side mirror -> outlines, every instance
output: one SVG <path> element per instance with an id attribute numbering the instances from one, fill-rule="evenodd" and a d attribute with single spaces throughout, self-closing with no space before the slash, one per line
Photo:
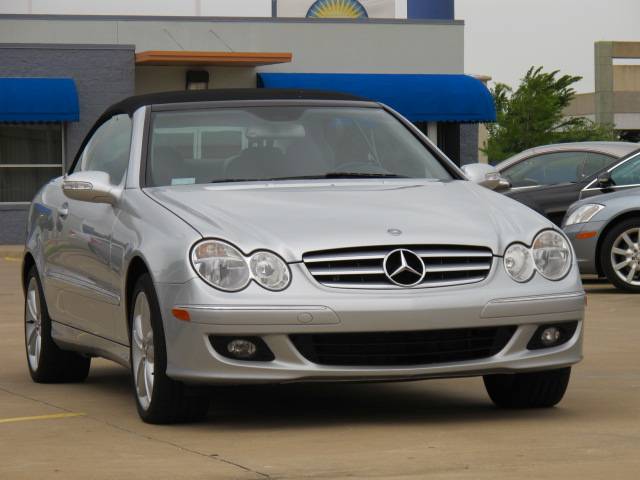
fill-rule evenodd
<path id="1" fill-rule="evenodd" d="M 507 179 L 501 176 L 500 178 L 499 185 L 493 190 L 498 191 L 504 191 L 508 190 L 512 188 L 512 186 L 511 182 Z"/>
<path id="2" fill-rule="evenodd" d="M 63 180 L 62 189 L 65 196 L 71 199 L 94 203 L 98 203 L 115 204 L 119 197 L 119 188 L 111 185 L 108 173 L 97 171 L 82 171 L 66 176 Z"/>
<path id="3" fill-rule="evenodd" d="M 487 188 L 493 190 L 504 190 L 510 188 L 510 183 L 502 177 L 500 173 L 494 166 L 487 164 L 476 163 L 463 166 L 462 169 L 469 180 Z"/>
<path id="4" fill-rule="evenodd" d="M 613 180 L 612 180 L 610 172 L 603 172 L 598 176 L 597 181 L 599 187 L 605 189 L 609 188 L 613 186 Z"/>

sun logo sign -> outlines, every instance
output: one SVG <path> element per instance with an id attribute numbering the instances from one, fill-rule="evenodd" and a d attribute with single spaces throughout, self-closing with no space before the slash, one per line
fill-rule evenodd
<path id="1" fill-rule="evenodd" d="M 307 13 L 307 18 L 369 18 L 366 10 L 358 0 L 318 0 L 312 4 Z"/>

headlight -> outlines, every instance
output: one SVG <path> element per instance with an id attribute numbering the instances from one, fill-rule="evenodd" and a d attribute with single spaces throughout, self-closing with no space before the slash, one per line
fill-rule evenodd
<path id="1" fill-rule="evenodd" d="M 290 277 L 290 272 L 288 267 L 282 259 L 273 253 L 265 251 L 261 251 L 253 254 L 250 259 L 250 267 L 251 273 L 255 281 L 265 288 L 271 290 L 277 291 L 285 289 L 289 285 Z"/>
<path id="2" fill-rule="evenodd" d="M 247 286 L 251 279 L 250 271 L 246 261 L 241 252 L 234 247 L 221 241 L 209 240 L 205 240 L 195 245 L 192 250 L 191 259 L 192 264 L 197 273 L 208 283 L 215 287 L 225 291 L 237 291 L 241 290 Z"/>
<path id="3" fill-rule="evenodd" d="M 191 260 L 193 267 L 201 278 L 214 287 L 224 291 L 235 292 L 244 289 L 252 280 L 268 290 L 277 291 L 283 290 L 288 287 L 291 277 L 288 265 L 276 254 L 266 251 L 259 251 L 247 258 L 234 246 L 218 240 L 205 240 L 196 244 L 192 249 Z"/>
<path id="4" fill-rule="evenodd" d="M 595 215 L 605 208 L 603 205 L 597 204 L 587 204 L 581 206 L 572 212 L 568 217 L 565 222 L 565 226 L 589 222 Z"/>
<path id="5" fill-rule="evenodd" d="M 514 280 L 521 283 L 530 280 L 534 273 L 535 269 L 534 263 L 529 248 L 521 244 L 513 244 L 507 248 L 504 257 L 504 265 L 507 272 Z"/>
<path id="6" fill-rule="evenodd" d="M 541 275 L 550 280 L 560 280 L 567 274 L 571 266 L 572 258 L 571 249 L 568 242 L 563 235 L 552 230 L 548 230 L 540 233 L 534 240 L 531 251 L 536 268 Z"/>

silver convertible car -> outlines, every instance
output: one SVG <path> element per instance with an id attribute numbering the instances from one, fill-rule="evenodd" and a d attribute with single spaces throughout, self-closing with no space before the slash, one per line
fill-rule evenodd
<path id="1" fill-rule="evenodd" d="M 206 414 L 209 400 L 206 385 L 324 381 L 386 381 L 452 377 L 482 376 L 490 397 L 499 407 L 550 407 L 561 401 L 569 381 L 571 366 L 582 359 L 584 293 L 570 242 L 557 227 L 527 207 L 472 182 L 413 125 L 384 105 L 346 95 L 306 91 L 230 90 L 157 94 L 127 99 L 106 111 L 89 133 L 67 175 L 50 181 L 35 197 L 30 210 L 23 270 L 26 348 L 29 371 L 36 382 L 72 382 L 86 379 L 92 357 L 105 357 L 131 369 L 138 411 L 144 422 L 161 423 L 194 420 Z M 474 166 L 466 169 L 470 179 L 478 174 Z"/>

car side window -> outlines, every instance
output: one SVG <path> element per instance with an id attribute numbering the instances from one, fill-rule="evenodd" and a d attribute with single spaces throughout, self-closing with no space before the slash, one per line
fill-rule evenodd
<path id="1" fill-rule="evenodd" d="M 583 167 L 579 175 L 579 180 L 587 178 L 604 169 L 615 161 L 615 158 L 605 154 L 590 152 L 586 152 Z"/>
<path id="2" fill-rule="evenodd" d="M 524 160 L 503 171 L 503 176 L 509 180 L 513 187 L 519 187 L 543 185 L 550 185 L 564 183 L 574 183 L 578 181 L 582 170 L 585 157 L 584 152 L 557 152 L 538 155 Z"/>
<path id="3" fill-rule="evenodd" d="M 640 185 L 640 155 L 637 155 L 630 159 L 613 170 L 611 172 L 611 178 L 615 186 L 623 186 Z"/>
<path id="4" fill-rule="evenodd" d="M 131 118 L 124 113 L 113 117 L 98 128 L 86 145 L 80 159 L 72 172 L 85 171 L 100 171 L 109 174 L 111 185 L 120 185 L 128 166 L 131 145 L 132 123 Z"/>

